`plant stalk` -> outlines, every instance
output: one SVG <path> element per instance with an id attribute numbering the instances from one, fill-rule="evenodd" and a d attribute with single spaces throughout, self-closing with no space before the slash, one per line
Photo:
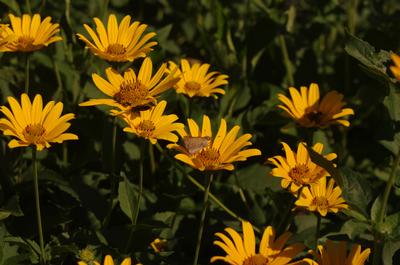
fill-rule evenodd
<path id="1" fill-rule="evenodd" d="M 289 83 L 289 87 L 290 86 L 296 85 L 294 83 L 294 79 L 292 67 L 292 64 L 289 57 L 286 42 L 285 37 L 282 35 L 281 35 L 277 38 L 279 38 L 279 42 L 281 50 L 283 57 L 286 70 Z"/>
<path id="2" fill-rule="evenodd" d="M 321 219 L 321 215 L 317 213 L 316 215 L 317 219 L 316 227 L 315 238 L 315 243 L 314 247 L 315 251 L 317 251 L 318 245 L 318 241 L 320 234 Z"/>
<path id="3" fill-rule="evenodd" d="M 25 93 L 29 96 L 30 77 L 30 69 L 29 71 L 30 65 L 30 55 L 31 54 L 27 53 L 25 55 Z"/>

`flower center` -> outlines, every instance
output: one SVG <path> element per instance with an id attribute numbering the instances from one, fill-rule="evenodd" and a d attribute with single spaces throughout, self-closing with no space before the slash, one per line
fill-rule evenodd
<path id="1" fill-rule="evenodd" d="M 321 123 L 324 116 L 324 113 L 318 110 L 311 110 L 313 111 L 306 112 L 305 117 L 312 122 L 316 122 L 314 123 L 319 124 Z"/>
<path id="2" fill-rule="evenodd" d="M 267 265 L 269 263 L 268 258 L 264 256 L 261 254 L 257 254 L 255 255 L 250 257 L 245 260 L 242 265 Z"/>
<path id="3" fill-rule="evenodd" d="M 40 124 L 30 124 L 24 129 L 23 134 L 27 142 L 35 144 L 40 143 L 44 141 L 43 136 L 45 133 L 45 128 Z"/>
<path id="4" fill-rule="evenodd" d="M 309 183 L 311 179 L 310 174 L 310 170 L 306 165 L 302 164 L 300 164 L 290 170 L 288 174 L 289 174 L 289 176 L 296 184 L 301 185 L 305 184 L 309 184 Z"/>
<path id="5" fill-rule="evenodd" d="M 139 81 L 134 82 L 128 81 L 124 81 L 120 86 L 120 91 L 114 95 L 114 99 L 122 105 L 126 107 L 131 106 L 131 107 L 135 107 L 143 104 L 143 101 L 148 97 L 149 93 L 149 92 L 146 86 L 144 85 Z"/>
<path id="6" fill-rule="evenodd" d="M 316 209 L 323 210 L 327 210 L 329 207 L 329 203 L 326 197 L 322 196 L 318 196 L 314 198 L 312 202 L 312 205 L 314 205 L 318 208 Z"/>
<path id="7" fill-rule="evenodd" d="M 112 44 L 108 45 L 107 50 L 106 48 L 106 53 L 113 55 L 117 55 L 115 56 L 121 55 L 126 53 L 126 49 L 122 44 L 116 43 L 114 44 Z"/>
<path id="8" fill-rule="evenodd" d="M 144 120 L 140 122 L 136 129 L 137 129 L 139 134 L 143 137 L 146 138 L 150 137 L 153 133 L 156 127 L 155 126 L 153 122 L 149 120 Z"/>
<path id="9" fill-rule="evenodd" d="M 196 159 L 200 160 L 205 167 L 205 168 L 210 169 L 212 169 L 219 165 L 219 159 L 220 155 L 218 151 L 218 150 L 208 147 L 210 148 L 205 148 L 196 154 Z"/>
<path id="10" fill-rule="evenodd" d="M 186 90 L 195 92 L 199 90 L 200 90 L 201 86 L 198 82 L 194 81 L 189 81 L 185 83 L 185 86 Z"/>
<path id="11" fill-rule="evenodd" d="M 30 49 L 28 48 L 32 47 L 32 45 L 34 41 L 35 40 L 31 37 L 26 35 L 23 35 L 18 38 L 16 42 L 19 47 L 23 49 Z"/>

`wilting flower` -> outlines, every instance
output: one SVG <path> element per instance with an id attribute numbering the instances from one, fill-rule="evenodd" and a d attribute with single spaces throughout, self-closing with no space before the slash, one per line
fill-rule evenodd
<path id="1" fill-rule="evenodd" d="M 326 216 L 328 212 L 336 213 L 343 209 L 349 208 L 345 201 L 341 196 L 342 192 L 341 188 L 339 186 L 335 186 L 335 182 L 333 178 L 330 179 L 327 187 L 327 178 L 323 177 L 309 187 L 305 187 L 301 190 L 301 194 L 295 203 L 295 205 L 306 209 L 313 212 L 316 211 L 322 216 Z"/>
<path id="2" fill-rule="evenodd" d="M 116 108 L 120 111 L 113 112 L 115 116 L 124 113 L 128 113 L 132 111 L 139 110 L 143 107 L 148 107 L 157 103 L 156 97 L 160 94 L 173 86 L 177 82 L 178 78 L 175 78 L 172 73 L 166 75 L 166 64 L 163 64 L 158 70 L 154 76 L 152 76 L 153 66 L 151 59 L 148 56 L 143 62 L 140 68 L 138 75 L 130 68 L 126 71 L 123 76 L 110 67 L 106 69 L 107 80 L 104 79 L 97 74 L 93 74 L 92 78 L 97 88 L 111 98 L 103 99 L 90 99 L 89 101 L 78 104 L 81 106 L 107 105 Z"/>
<path id="3" fill-rule="evenodd" d="M 10 105 L 10 109 L 4 106 L 0 106 L 0 110 L 7 118 L 0 118 L 0 130 L 2 130 L 5 135 L 14 137 L 18 139 L 13 139 L 7 144 L 11 148 L 26 146 L 36 145 L 37 150 L 41 150 L 50 147 L 50 143 L 61 143 L 67 140 L 77 140 L 78 136 L 74 134 L 65 132 L 70 126 L 69 121 L 74 118 L 74 114 L 70 113 L 61 116 L 63 108 L 63 103 L 51 101 L 43 108 L 43 104 L 41 95 L 36 95 L 32 103 L 31 102 L 27 94 L 23 93 L 21 96 L 21 105 L 17 100 L 12 97 L 8 97 L 8 101 Z"/>
<path id="4" fill-rule="evenodd" d="M 259 149 L 250 149 L 240 150 L 243 148 L 253 144 L 249 141 L 252 136 L 251 134 L 245 134 L 236 139 L 240 129 L 240 126 L 234 126 L 228 133 L 226 121 L 222 119 L 219 129 L 215 137 L 213 136 L 209 117 L 203 114 L 203 122 L 201 130 L 194 120 L 188 119 L 189 134 L 184 130 L 177 131 L 183 140 L 183 145 L 173 144 L 166 146 L 177 150 L 181 153 L 175 155 L 175 158 L 201 171 L 208 170 L 219 170 L 223 169 L 228 170 L 233 170 L 234 168 L 233 162 L 240 161 L 245 161 L 248 157 L 262 155 Z"/>
<path id="5" fill-rule="evenodd" d="M 291 87 L 289 89 L 291 99 L 282 94 L 278 94 L 278 99 L 284 104 L 277 106 L 284 110 L 299 124 L 304 127 L 325 127 L 332 124 L 337 123 L 347 127 L 350 125 L 349 121 L 343 119 L 344 116 L 353 115 L 354 113 L 353 109 L 349 108 L 342 108 L 345 104 L 342 100 L 344 96 L 336 91 L 330 91 L 320 100 L 319 88 L 317 84 L 311 83 L 309 90 L 306 86 L 301 87 L 300 92 L 295 88 Z"/>
<path id="6" fill-rule="evenodd" d="M 342 241 L 338 243 L 335 243 L 328 239 L 325 246 L 319 245 L 318 248 L 318 253 L 313 250 L 310 251 L 314 257 L 317 261 L 312 260 L 308 258 L 304 259 L 304 261 L 311 265 L 364 265 L 370 254 L 371 250 L 368 248 L 362 251 L 361 246 L 357 244 L 353 246 L 348 254 L 346 248 L 346 242 Z"/>
<path id="7" fill-rule="evenodd" d="M 108 255 L 106 255 L 105 259 L 104 257 L 104 261 L 103 265 L 118 265 L 114 263 L 112 256 Z M 125 258 L 120 265 L 131 265 L 132 263 L 131 258 L 129 257 L 127 258 Z M 79 261 L 78 264 L 79 265 L 91 265 L 83 261 Z M 96 265 L 102 265 L 98 262 L 94 261 L 93 263 Z"/>
<path id="8" fill-rule="evenodd" d="M 181 78 L 175 86 L 177 93 L 181 93 L 185 94 L 190 97 L 207 97 L 212 96 L 217 97 L 216 94 L 220 94 L 224 95 L 225 91 L 219 87 L 229 83 L 227 82 L 228 76 L 215 71 L 211 72 L 208 72 L 210 65 L 208 64 L 201 64 L 197 62 L 191 66 L 188 60 L 182 58 L 180 67 L 174 75 Z M 178 67 L 174 62 L 170 61 L 169 64 L 169 69 L 172 71 Z"/>
<path id="9" fill-rule="evenodd" d="M 148 110 L 140 111 L 139 116 L 125 115 L 123 117 L 125 121 L 128 125 L 128 127 L 124 128 L 124 131 L 135 134 L 140 137 L 150 140 L 151 144 L 155 144 L 159 138 L 165 140 L 172 142 L 177 142 L 179 137 L 172 132 L 182 130 L 184 126 L 182 123 L 178 123 L 174 122 L 179 119 L 175 114 L 163 115 L 166 105 L 166 101 L 161 101 L 154 107 Z"/>
<path id="10" fill-rule="evenodd" d="M 292 193 L 296 194 L 301 187 L 305 185 L 309 185 L 328 175 L 328 172 L 323 168 L 312 162 L 304 143 L 298 143 L 297 153 L 294 153 L 286 143 L 282 142 L 283 147 L 285 151 L 285 157 L 281 156 L 275 156 L 267 160 L 277 167 L 273 168 L 271 173 L 273 176 L 282 178 L 281 185 L 285 189 L 289 188 Z M 311 148 L 316 152 L 321 154 L 323 150 L 323 144 L 317 143 Z M 324 156 L 327 160 L 333 160 L 338 156 L 334 153 L 331 153 Z"/>
<path id="11" fill-rule="evenodd" d="M 394 65 L 390 66 L 390 70 L 391 70 L 396 79 L 400 80 L 400 56 L 399 56 L 396 54 L 392 53 L 391 56 L 392 62 L 393 60 Z"/>
<path id="12" fill-rule="evenodd" d="M 223 249 L 227 256 L 215 256 L 211 258 L 211 263 L 220 260 L 233 265 L 271 265 L 300 264 L 303 262 L 290 262 L 294 257 L 304 249 L 304 245 L 297 243 L 284 248 L 284 246 L 291 235 L 289 231 L 277 238 L 274 230 L 270 225 L 265 229 L 261 240 L 258 253 L 256 250 L 256 241 L 254 231 L 252 225 L 248 222 L 242 222 L 243 235 L 242 237 L 233 229 L 228 227 L 224 231 L 232 238 L 229 238 L 226 234 L 220 233 L 215 234 L 220 240 L 214 241 L 214 245 L 216 245 Z"/>
<path id="13" fill-rule="evenodd" d="M 60 31 L 58 23 L 51 23 L 51 17 L 46 17 L 42 22 L 40 14 L 35 14 L 31 19 L 31 16 L 27 14 L 23 14 L 22 18 L 9 14 L 11 24 L 11 28 L 9 27 L 2 27 L 7 33 L 3 33 L 3 37 L 7 37 L 10 38 L 5 46 L 4 51 L 15 52 L 30 52 L 38 50 L 54 42 L 61 41 L 62 37 L 54 35 Z"/>
<path id="14" fill-rule="evenodd" d="M 137 21 L 136 21 L 131 24 L 131 17 L 128 15 L 124 17 L 119 25 L 115 15 L 111 14 L 108 19 L 107 30 L 99 18 L 94 18 L 97 33 L 91 28 L 88 25 L 84 24 L 85 28 L 94 42 L 90 42 L 84 35 L 78 33 L 77 36 L 86 43 L 87 47 L 97 56 L 108 61 L 122 62 L 131 61 L 137 58 L 144 57 L 148 53 L 154 49 L 151 48 L 157 44 L 155 41 L 147 42 L 157 34 L 153 32 L 145 34 L 142 38 L 143 31 L 144 32 L 148 26 Z"/>

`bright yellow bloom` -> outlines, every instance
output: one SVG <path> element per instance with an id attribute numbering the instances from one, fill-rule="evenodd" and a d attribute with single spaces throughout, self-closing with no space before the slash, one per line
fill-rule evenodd
<path id="1" fill-rule="evenodd" d="M 392 62 L 393 60 L 394 65 L 390 66 L 390 70 L 391 70 L 396 79 L 400 80 L 400 56 L 399 56 L 396 54 L 392 53 L 391 56 Z"/>
<path id="2" fill-rule="evenodd" d="M 111 255 L 106 255 L 106 257 L 104 259 L 103 265 L 116 265 L 113 260 L 113 259 Z M 132 263 L 131 258 L 129 257 L 127 258 L 125 258 L 120 265 L 131 265 Z M 79 260 L 78 265 L 89 265 L 88 263 L 81 261 L 80 262 Z M 96 265 L 101 265 L 100 263 L 95 261 L 96 262 L 92 262 Z"/>
<path id="3" fill-rule="evenodd" d="M 328 175 L 328 171 L 312 162 L 304 143 L 299 143 L 297 149 L 297 153 L 294 153 L 286 143 L 282 142 L 285 153 L 285 157 L 281 156 L 275 156 L 267 160 L 277 167 L 273 168 L 271 173 L 273 176 L 282 178 L 281 184 L 282 188 L 287 189 L 289 186 L 289 190 L 294 194 L 297 195 L 297 191 L 302 187 L 314 183 L 319 179 Z M 321 154 L 323 150 L 323 144 L 317 143 L 311 148 L 317 153 Z M 327 160 L 333 160 L 338 156 L 334 153 L 331 153 L 324 156 Z"/>
<path id="4" fill-rule="evenodd" d="M 166 249 L 167 240 L 158 238 L 156 238 L 156 239 L 152 241 L 150 245 L 152 249 L 153 249 L 155 253 L 160 253 L 158 252 L 164 251 L 165 247 Z"/>
<path id="5" fill-rule="evenodd" d="M 54 35 L 60 31 L 58 23 L 51 23 L 51 17 L 46 17 L 42 22 L 40 14 L 35 14 L 31 19 L 31 16 L 27 14 L 23 14 L 22 18 L 9 14 L 11 24 L 11 28 L 4 28 L 7 32 L 6 34 L 12 39 L 8 41 L 4 51 L 15 52 L 30 52 L 38 50 L 52 43 L 62 40 L 62 37 Z"/>
<path id="6" fill-rule="evenodd" d="M 178 131 L 183 141 L 183 145 L 173 144 L 166 146 L 177 150 L 181 153 L 175 155 L 175 158 L 201 171 L 208 170 L 219 170 L 223 169 L 228 170 L 233 170 L 234 168 L 233 162 L 240 161 L 245 161 L 248 157 L 262 155 L 259 149 L 250 149 L 240 150 L 243 148 L 253 144 L 249 141 L 252 136 L 251 134 L 245 134 L 236 139 L 240 129 L 240 126 L 234 126 L 228 133 L 226 121 L 222 119 L 219 129 L 214 138 L 213 136 L 209 116 L 203 115 L 203 121 L 201 130 L 194 120 L 188 119 L 189 134 L 184 130 Z"/>
<path id="7" fill-rule="evenodd" d="M 123 76 L 110 67 L 106 69 L 107 80 L 104 79 L 97 74 L 93 74 L 92 78 L 97 88 L 111 98 L 103 99 L 94 99 L 78 104 L 82 106 L 107 105 L 118 109 L 119 111 L 111 112 L 115 115 L 118 115 L 141 109 L 141 107 L 147 107 L 150 105 L 155 105 L 157 102 L 156 97 L 160 94 L 173 86 L 177 82 L 178 78 L 175 78 L 172 73 L 166 75 L 166 64 L 163 64 L 158 70 L 154 76 L 152 76 L 153 66 L 151 59 L 148 56 L 143 62 L 140 68 L 138 75 L 130 68 L 126 70 Z"/>
<path id="8" fill-rule="evenodd" d="M 176 71 L 175 76 L 182 78 L 179 81 L 175 86 L 177 93 L 181 93 L 185 94 L 190 97 L 207 97 L 212 96 L 217 97 L 216 94 L 220 94 L 224 95 L 225 91 L 219 87 L 228 84 L 228 76 L 215 71 L 213 72 L 208 72 L 210 65 L 206 64 L 195 63 L 191 66 L 188 60 L 182 58 L 180 68 Z M 169 64 L 169 69 L 172 71 L 178 67 L 174 62 L 170 61 Z"/>
<path id="9" fill-rule="evenodd" d="M 362 251 L 361 246 L 357 244 L 352 247 L 350 251 L 347 256 L 346 243 L 344 241 L 337 243 L 332 242 L 332 241 L 328 239 L 325 246 L 319 245 L 317 254 L 314 250 L 309 251 L 314 255 L 314 258 L 318 261 L 314 261 L 308 258 L 304 259 L 308 264 L 313 265 L 364 265 L 370 254 L 371 250 L 368 248 Z"/>
<path id="10" fill-rule="evenodd" d="M 304 245 L 297 243 L 284 248 L 284 246 L 291 235 L 289 231 L 277 238 L 274 230 L 270 225 L 265 229 L 261 240 L 258 253 L 256 250 L 256 241 L 254 231 L 252 225 L 248 222 L 242 222 L 243 236 L 242 238 L 234 229 L 228 227 L 224 230 L 231 238 L 222 233 L 218 233 L 214 234 L 221 240 L 214 241 L 214 245 L 216 245 L 223 249 L 227 256 L 215 256 L 211 258 L 211 263 L 220 260 L 232 265 L 274 265 L 297 264 L 302 264 L 302 261 L 298 262 L 290 262 L 294 257 L 304 249 Z"/>
<path id="11" fill-rule="evenodd" d="M 129 114 L 123 116 L 123 118 L 128 125 L 128 127 L 124 128 L 124 131 L 135 134 L 140 137 L 150 140 L 151 144 L 156 144 L 158 139 L 166 140 L 172 142 L 177 142 L 179 137 L 172 132 L 176 131 L 181 130 L 185 127 L 182 123 L 178 123 L 174 122 L 179 118 L 173 114 L 167 115 L 163 115 L 166 105 L 166 101 L 161 101 L 154 107 L 148 110 L 140 111 L 140 114 L 137 116 L 133 116 Z"/>
<path id="12" fill-rule="evenodd" d="M 11 30 L 8 25 L 4 24 L 0 24 L 0 52 L 7 51 L 6 46 L 11 39 L 12 39 L 12 35 L 9 35 L 9 34 Z"/>
<path id="13" fill-rule="evenodd" d="M 328 178 L 324 177 L 319 179 L 316 183 L 310 185 L 310 187 L 304 187 L 301 191 L 300 196 L 295 203 L 295 205 L 301 207 L 305 208 L 309 211 L 317 211 L 321 216 L 326 216 L 328 212 L 336 213 L 340 210 L 349 208 L 345 201 L 341 196 L 342 192 L 341 188 L 339 186 L 335 186 L 335 182 L 333 178 L 330 179 L 327 187 L 327 179 Z"/>
<path id="14" fill-rule="evenodd" d="M 67 140 L 77 140 L 78 136 L 74 134 L 65 132 L 70 126 L 69 120 L 74 119 L 74 114 L 70 113 L 61 116 L 63 108 L 63 103 L 51 101 L 43 108 L 43 104 L 41 95 L 36 95 L 32 103 L 31 102 L 27 94 L 23 93 L 21 96 L 21 105 L 17 100 L 12 97 L 8 97 L 10 109 L 4 106 L 0 106 L 0 110 L 7 118 L 0 118 L 0 130 L 2 130 L 5 135 L 12 136 L 16 138 L 11 140 L 8 145 L 11 148 L 34 145 L 36 145 L 37 150 L 41 150 L 50 147 L 50 143 L 61 143 Z"/>
<path id="15" fill-rule="evenodd" d="M 154 46 L 158 43 L 154 41 L 148 42 L 148 41 L 157 34 L 153 32 L 145 34 L 142 38 L 143 31 L 144 32 L 148 26 L 137 21 L 136 21 L 131 24 L 131 17 L 128 15 L 124 17 L 119 25 L 115 15 L 111 14 L 108 19 L 107 30 L 99 18 L 94 18 L 97 33 L 91 28 L 88 25 L 84 24 L 85 28 L 94 42 L 90 42 L 84 35 L 78 33 L 77 36 L 86 43 L 87 47 L 97 56 L 108 61 L 122 62 L 131 61 L 141 57 L 146 57 L 146 54 L 154 49 L 150 48 Z"/>
<path id="16" fill-rule="evenodd" d="M 299 92 L 296 88 L 292 87 L 289 88 L 291 99 L 282 94 L 278 94 L 278 99 L 284 104 L 277 106 L 284 110 L 299 124 L 304 127 L 325 127 L 332 124 L 337 123 L 347 127 L 350 125 L 349 121 L 343 119 L 344 116 L 355 114 L 352 108 L 342 108 L 345 104 L 342 100 L 344 96 L 336 91 L 331 91 L 326 94 L 320 102 L 319 86 L 313 82 L 309 88 L 302 86 Z"/>

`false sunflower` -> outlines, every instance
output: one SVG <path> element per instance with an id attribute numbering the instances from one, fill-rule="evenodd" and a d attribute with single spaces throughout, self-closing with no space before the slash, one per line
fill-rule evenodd
<path id="1" fill-rule="evenodd" d="M 1 24 L 0 25 L 0 52 L 6 51 L 6 46 L 11 39 L 12 35 L 9 35 L 10 30 L 11 31 L 8 26 L 9 25 Z"/>
<path id="2" fill-rule="evenodd" d="M 116 263 L 114 263 L 112 256 L 108 255 L 106 255 L 106 257 L 104 259 L 103 265 L 116 265 Z M 129 257 L 127 258 L 125 258 L 120 265 L 131 265 L 132 263 L 131 258 Z M 78 264 L 79 265 L 89 265 L 89 264 L 83 261 L 79 261 Z M 92 263 L 96 265 L 102 265 L 99 262 L 95 261 Z"/>
<path id="3" fill-rule="evenodd" d="M 108 81 L 96 74 L 92 74 L 92 78 L 97 88 L 110 98 L 103 99 L 90 99 L 89 101 L 78 104 L 81 106 L 107 105 L 119 109 L 111 113 L 114 115 L 119 115 L 123 113 L 128 113 L 157 103 L 156 97 L 160 94 L 173 86 L 179 78 L 175 78 L 172 73 L 166 74 L 166 64 L 163 64 L 158 70 L 154 76 L 152 76 L 153 66 L 151 59 L 148 57 L 144 59 L 137 76 L 131 68 L 125 71 L 123 76 L 110 67 L 106 69 L 106 74 Z"/>
<path id="4" fill-rule="evenodd" d="M 172 142 L 177 142 L 179 137 L 172 132 L 182 130 L 184 126 L 182 123 L 178 123 L 174 122 L 179 118 L 173 114 L 167 115 L 163 115 L 167 102 L 165 101 L 161 101 L 154 107 L 148 110 L 140 111 L 140 114 L 138 116 L 134 116 L 127 114 L 122 117 L 129 126 L 123 129 L 126 132 L 135 134 L 140 137 L 150 140 L 151 144 L 156 144 L 158 139 L 166 140 Z"/>
<path id="5" fill-rule="evenodd" d="M 324 177 L 319 179 L 316 183 L 310 185 L 310 187 L 304 187 L 301 191 L 300 197 L 296 200 L 295 205 L 313 212 L 318 212 L 322 216 L 326 216 L 328 212 L 336 213 L 343 209 L 349 208 L 345 201 L 341 196 L 342 192 L 341 188 L 339 186 L 335 186 L 335 182 L 333 178 L 330 179 L 327 187 L 327 179 L 328 178 Z"/>
<path id="6" fill-rule="evenodd" d="M 323 168 L 312 162 L 304 143 L 299 143 L 295 154 L 287 144 L 283 142 L 282 143 L 285 153 L 285 157 L 281 156 L 275 156 L 267 160 L 277 167 L 273 168 L 271 173 L 273 176 L 282 178 L 281 183 L 282 188 L 286 189 L 288 188 L 293 194 L 297 194 L 298 190 L 303 186 L 315 183 L 319 179 L 327 176 L 328 172 Z M 324 148 L 322 143 L 317 143 L 311 148 L 319 154 L 321 154 Z M 328 160 L 333 160 L 338 156 L 334 153 L 330 153 L 324 156 Z"/>
<path id="7" fill-rule="evenodd" d="M 287 112 L 291 117 L 293 119 L 303 127 L 325 127 L 337 123 L 347 127 L 350 125 L 348 120 L 343 119 L 344 116 L 353 115 L 354 113 L 353 109 L 349 108 L 342 108 L 345 104 L 342 100 L 344 96 L 336 91 L 330 91 L 320 100 L 319 88 L 317 84 L 312 83 L 309 88 L 302 86 L 299 92 L 296 88 L 290 87 L 289 92 L 291 96 L 291 99 L 282 94 L 278 94 L 278 99 L 284 104 L 277 106 Z"/>
<path id="8" fill-rule="evenodd" d="M 62 37 L 54 35 L 60 31 L 58 23 L 51 23 L 51 17 L 46 17 L 42 22 L 40 14 L 34 14 L 32 18 L 27 14 L 23 14 L 22 17 L 16 17 L 10 13 L 9 16 L 12 27 L 2 27 L 7 32 L 3 36 L 7 35 L 10 39 L 4 49 L 4 51 L 13 52 L 30 52 L 35 51 L 47 46 L 52 43 L 62 40 Z"/>
<path id="9" fill-rule="evenodd" d="M 84 24 L 85 29 L 89 34 L 93 41 L 94 42 L 89 41 L 86 37 L 78 33 L 77 36 L 85 43 L 92 53 L 99 57 L 108 61 L 121 62 L 132 61 L 137 58 L 146 57 L 146 54 L 153 50 L 152 47 L 158 43 L 154 41 L 147 42 L 156 35 L 153 31 L 142 36 L 147 27 L 145 24 L 140 24 L 140 22 L 136 21 L 131 24 L 131 17 L 128 15 L 124 17 L 119 25 L 115 15 L 111 14 L 108 19 L 107 30 L 99 18 L 94 18 L 97 33 L 91 28 L 88 25 Z"/>
<path id="10" fill-rule="evenodd" d="M 211 72 L 208 72 L 210 65 L 208 64 L 203 64 L 196 62 L 190 65 L 189 61 L 185 59 L 181 59 L 180 68 L 175 72 L 175 76 L 182 78 L 176 83 L 175 87 L 177 93 L 182 93 L 190 97 L 209 97 L 211 96 L 218 97 L 215 95 L 220 94 L 224 95 L 226 91 L 219 87 L 228 84 L 228 76 L 215 71 Z M 174 71 L 177 67 L 177 66 L 174 62 L 170 61 L 169 66 L 170 71 Z"/>
<path id="11" fill-rule="evenodd" d="M 369 248 L 362 250 L 361 246 L 357 244 L 352 247 L 349 253 L 346 249 L 346 242 L 342 241 L 338 243 L 335 243 L 328 239 L 325 246 L 319 245 L 318 248 L 318 252 L 312 250 L 310 251 L 314 257 L 317 261 L 312 260 L 308 258 L 304 259 L 304 261 L 311 265 L 364 265 L 369 256 L 371 252 Z"/>
<path id="12" fill-rule="evenodd" d="M 237 138 L 241 126 L 234 126 L 231 130 L 227 132 L 227 126 L 226 121 L 222 118 L 217 134 L 213 136 L 209 116 L 203 115 L 203 120 L 202 126 L 201 130 L 194 120 L 188 119 L 189 134 L 184 130 L 178 131 L 183 141 L 183 145 L 173 144 L 168 144 L 168 148 L 175 149 L 181 153 L 175 155 L 176 159 L 181 161 L 200 171 L 209 170 L 219 170 L 223 169 L 228 170 L 233 170 L 234 168 L 233 162 L 240 161 L 245 161 L 248 157 L 261 155 L 260 150 L 254 148 L 242 150 L 245 147 L 253 144 L 249 141 L 252 136 L 251 134 L 245 134 Z"/>
<path id="13" fill-rule="evenodd" d="M 392 53 L 391 56 L 392 62 L 393 60 L 394 65 L 390 66 L 390 70 L 391 70 L 396 79 L 400 80 L 400 56 L 399 56 L 396 54 Z"/>
<path id="14" fill-rule="evenodd" d="M 65 133 L 70 126 L 69 120 L 74 119 L 74 114 L 70 113 L 61 116 L 63 108 L 63 103 L 51 101 L 43 108 L 43 103 L 41 95 L 36 95 L 32 103 L 31 102 L 27 94 L 23 93 L 21 96 L 21 105 L 17 100 L 12 97 L 8 97 L 10 108 L 3 106 L 0 107 L 0 111 L 7 117 L 0 119 L 0 130 L 3 130 L 4 135 L 16 137 L 7 144 L 11 148 L 35 145 L 38 151 L 39 150 L 50 147 L 50 143 L 60 143 L 67 140 L 77 140 L 78 136 L 71 133 Z"/>
<path id="15" fill-rule="evenodd" d="M 232 265 L 271 265 L 302 264 L 302 261 L 294 262 L 290 262 L 294 257 L 304 249 L 304 245 L 298 243 L 284 247 L 291 234 L 290 232 L 285 232 L 284 234 L 277 238 L 274 230 L 270 225 L 265 229 L 261 240 L 258 253 L 256 250 L 256 241 L 254 231 L 252 225 L 248 222 L 242 222 L 243 235 L 242 237 L 233 229 L 228 227 L 224 231 L 232 238 L 229 238 L 226 234 L 220 233 L 214 234 L 220 239 L 213 242 L 218 246 L 226 253 L 226 256 L 215 256 L 211 258 L 211 263 L 219 260 Z"/>

